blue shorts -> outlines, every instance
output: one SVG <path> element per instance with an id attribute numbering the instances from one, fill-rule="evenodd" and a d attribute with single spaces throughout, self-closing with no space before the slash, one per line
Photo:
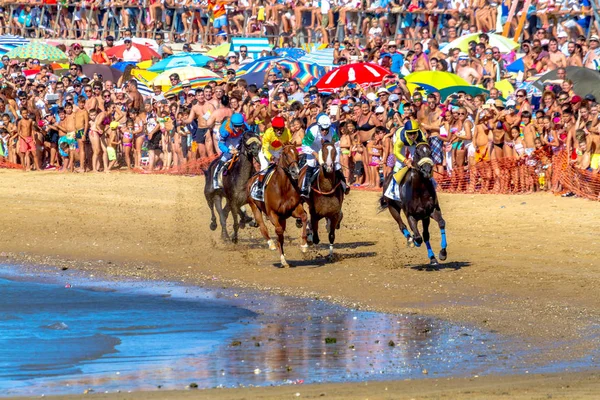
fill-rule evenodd
<path id="1" fill-rule="evenodd" d="M 228 25 L 226 16 L 222 16 L 217 18 L 213 21 L 213 26 L 215 29 L 219 29 Z"/>

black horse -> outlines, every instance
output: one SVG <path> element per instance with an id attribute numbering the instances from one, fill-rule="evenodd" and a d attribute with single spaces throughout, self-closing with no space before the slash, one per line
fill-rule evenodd
<path id="1" fill-rule="evenodd" d="M 392 217 L 396 220 L 410 247 L 414 244 L 418 247 L 425 241 L 431 265 L 438 265 L 435 255 L 431 248 L 429 231 L 430 217 L 438 222 L 441 233 L 441 250 L 439 254 L 440 261 L 447 260 L 447 245 L 445 229 L 445 222 L 442 215 L 432 177 L 433 165 L 431 158 L 431 149 L 427 143 L 420 143 L 416 146 L 414 158 L 412 162 L 413 167 L 408 171 L 400 187 L 400 201 L 391 200 L 383 195 L 380 199 L 380 210 L 388 208 Z M 401 211 L 404 211 L 413 234 L 412 237 L 402 220 Z M 393 173 L 386 177 L 383 189 L 384 194 L 393 177 Z M 422 220 L 423 230 L 423 237 L 419 234 L 417 222 Z"/>
<path id="2" fill-rule="evenodd" d="M 219 216 L 222 232 L 221 236 L 223 240 L 228 240 L 229 237 L 226 226 L 226 221 L 230 210 L 233 216 L 234 222 L 233 226 L 234 232 L 231 238 L 233 243 L 237 243 L 239 226 L 244 227 L 245 223 L 252 221 L 241 209 L 247 202 L 246 184 L 251 177 L 255 172 L 254 161 L 258 161 L 258 155 L 260 151 L 261 145 L 259 138 L 250 132 L 245 132 L 241 142 L 237 161 L 232 161 L 232 165 L 223 175 L 222 188 L 215 189 L 213 185 L 213 178 L 215 170 L 219 160 L 218 158 L 213 161 L 205 172 L 205 184 L 204 193 L 206 200 L 211 212 L 211 217 L 210 230 L 216 230 L 217 224 L 214 209 L 215 207 Z M 226 204 L 223 208 L 222 201 L 224 197 L 226 200 Z"/>

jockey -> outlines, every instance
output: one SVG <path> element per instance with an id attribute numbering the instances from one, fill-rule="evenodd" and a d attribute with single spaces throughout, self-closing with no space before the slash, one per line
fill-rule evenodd
<path id="1" fill-rule="evenodd" d="M 268 170 L 270 165 L 274 165 L 281 154 L 283 147 L 291 141 L 292 135 L 289 129 L 285 127 L 285 122 L 284 118 L 280 116 L 276 116 L 271 121 L 271 127 L 266 130 L 262 138 L 262 144 L 261 151 L 259 154 L 260 166 L 261 170 L 258 178 L 256 181 L 256 195 L 258 198 L 262 198 L 264 186 L 263 179 Z"/>
<path id="2" fill-rule="evenodd" d="M 218 147 L 222 154 L 216 167 L 213 179 L 213 186 L 216 190 L 220 187 L 218 179 L 223 168 L 228 161 L 230 161 L 237 152 L 244 133 L 250 130 L 249 126 L 245 123 L 243 115 L 239 113 L 235 113 L 228 119 L 222 122 L 219 132 L 220 139 L 218 143 Z"/>
<path id="3" fill-rule="evenodd" d="M 394 179 L 399 186 L 407 172 L 412 165 L 412 160 L 417 144 L 426 142 L 425 141 L 423 133 L 420 129 L 418 121 L 414 120 L 410 120 L 405 123 L 403 128 L 398 129 L 395 135 L 395 141 L 393 149 L 393 153 L 397 160 L 394 169 Z"/>
<path id="4" fill-rule="evenodd" d="M 322 114 L 317 117 L 317 123 L 308 128 L 302 142 L 302 153 L 306 155 L 306 163 L 307 167 L 305 177 L 302 183 L 301 192 L 301 197 L 308 198 L 311 184 L 318 171 L 317 161 L 319 156 L 318 155 L 322 148 L 323 142 L 328 142 L 333 143 L 336 149 L 335 170 L 345 192 L 348 193 L 348 187 L 341 169 L 340 158 L 341 151 L 340 144 L 340 139 L 336 127 L 333 127 L 329 116 Z"/>

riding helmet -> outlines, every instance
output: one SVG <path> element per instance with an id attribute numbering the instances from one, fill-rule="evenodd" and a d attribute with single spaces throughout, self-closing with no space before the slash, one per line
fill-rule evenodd
<path id="1" fill-rule="evenodd" d="M 285 126 L 285 122 L 284 118 L 280 116 L 276 116 L 271 120 L 271 124 L 273 128 L 284 128 Z"/>
<path id="2" fill-rule="evenodd" d="M 244 124 L 244 118 L 242 114 L 240 113 L 234 113 L 231 118 L 231 122 L 233 126 L 243 126 Z"/>
<path id="3" fill-rule="evenodd" d="M 331 125 L 331 121 L 329 116 L 326 115 L 322 115 L 318 117 L 317 122 L 317 123 L 321 129 L 328 129 Z"/>

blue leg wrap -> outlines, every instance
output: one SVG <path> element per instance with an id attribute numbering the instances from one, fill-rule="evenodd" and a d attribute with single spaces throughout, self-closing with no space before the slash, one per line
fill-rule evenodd
<path id="1" fill-rule="evenodd" d="M 428 256 L 430 259 L 435 257 L 435 256 L 434 252 L 433 252 L 429 241 L 426 241 L 425 244 L 427 249 L 428 255 Z"/>
<path id="2" fill-rule="evenodd" d="M 441 248 L 444 249 L 447 247 L 447 242 L 445 229 L 441 229 Z"/>
<path id="3" fill-rule="evenodd" d="M 409 232 L 405 227 L 402 231 L 402 232 L 405 237 L 405 238 L 409 238 L 410 237 L 410 233 Z"/>

